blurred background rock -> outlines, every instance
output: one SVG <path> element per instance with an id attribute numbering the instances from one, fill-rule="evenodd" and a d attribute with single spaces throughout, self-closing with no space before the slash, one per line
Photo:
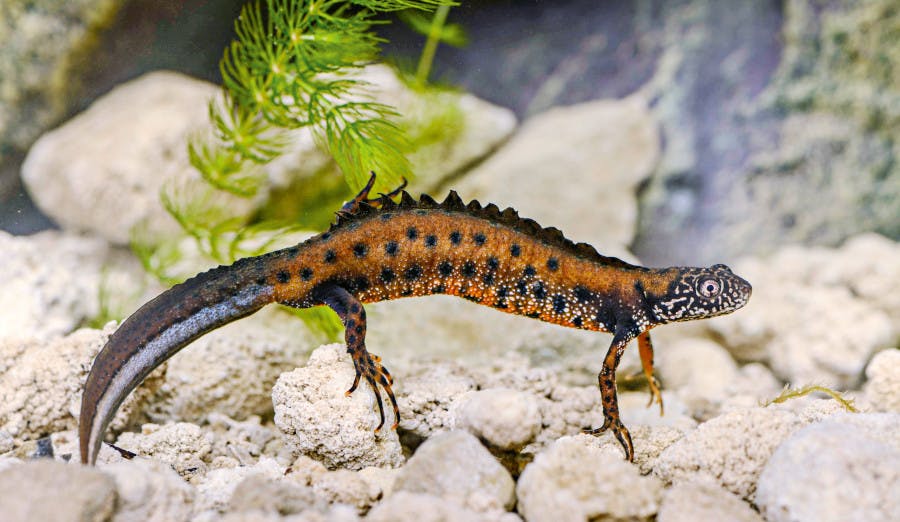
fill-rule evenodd
<path id="1" fill-rule="evenodd" d="M 900 125 L 900 6 L 893 0 L 861 2 L 801 0 L 757 2 L 708 0 L 604 2 L 594 0 L 524 1 L 472 1 L 450 11 L 450 22 L 460 23 L 470 35 L 467 48 L 439 48 L 433 77 L 513 110 L 522 120 L 553 107 L 638 94 L 648 99 L 660 128 L 661 154 L 650 178 L 638 187 L 640 219 L 632 250 L 647 264 L 707 263 L 749 254 L 763 254 L 784 243 L 833 245 L 862 231 L 877 231 L 896 240 L 900 235 L 900 146 L 895 141 Z M 41 133 L 61 123 L 117 84 L 151 70 L 167 69 L 218 82 L 218 61 L 230 38 L 242 0 L 81 0 L 63 3 L 49 0 L 7 0 L 0 4 L 0 228 L 23 235 L 53 225 L 37 211 L 21 188 L 18 171 L 28 149 Z M 384 47 L 389 60 L 412 64 L 421 50 L 422 38 L 398 22 L 378 28 L 391 42 Z"/>

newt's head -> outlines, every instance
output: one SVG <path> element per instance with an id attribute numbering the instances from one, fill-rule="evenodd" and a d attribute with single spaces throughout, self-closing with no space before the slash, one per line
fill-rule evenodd
<path id="1" fill-rule="evenodd" d="M 730 313 L 744 306 L 749 300 L 752 290 L 751 284 L 733 273 L 727 265 L 719 264 L 707 268 L 682 268 L 674 269 L 677 275 L 673 282 L 669 285 L 667 294 L 654 300 L 652 308 L 655 315 L 667 322 L 706 318 Z"/>

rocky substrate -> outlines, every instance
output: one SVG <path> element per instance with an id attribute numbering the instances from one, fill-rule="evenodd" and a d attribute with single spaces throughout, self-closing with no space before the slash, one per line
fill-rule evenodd
<path id="1" fill-rule="evenodd" d="M 665 414 L 651 405 L 635 348 L 627 351 L 619 370 L 620 411 L 635 440 L 635 463 L 626 462 L 618 442 L 609 433 L 596 437 L 580 433 L 603 420 L 596 378 L 610 335 L 565 329 L 441 296 L 369 305 L 367 346 L 392 370 L 401 416 L 398 429 L 374 431 L 378 421 L 374 392 L 363 386 L 346 397 L 355 372 L 342 344 L 322 344 L 306 326 L 274 306 L 206 335 L 162 366 L 130 397 L 114 421 L 107 441 L 137 456 L 130 458 L 104 445 L 96 469 L 77 465 L 77 421 L 81 389 L 93 358 L 116 327 L 78 328 L 109 302 L 97 289 L 106 285 L 132 308 L 159 290 L 127 253 L 112 245 L 123 239 L 108 230 L 113 209 L 84 210 L 60 205 L 58 221 L 90 235 L 57 230 L 23 238 L 0 234 L 0 272 L 11 275 L 0 291 L 0 508 L 3 520 L 453 521 L 720 520 L 900 520 L 900 350 L 900 245 L 877 235 L 859 235 L 836 249 L 794 247 L 731 264 L 755 286 L 749 306 L 730 316 L 654 329 L 657 372 L 663 387 Z M 564 229 L 573 239 L 592 242 L 606 253 L 627 256 L 637 215 L 634 191 L 659 156 L 655 124 L 643 101 L 636 98 L 555 111 L 532 118 L 497 152 L 458 183 L 464 197 L 515 205 L 525 215 Z M 47 193 L 36 201 L 58 201 L 60 188 L 95 190 L 104 180 L 73 181 L 93 158 L 81 157 L 85 164 L 46 157 L 29 165 L 54 165 L 29 179 L 73 176 L 64 183 L 37 182 L 30 189 Z M 770 404 L 786 384 L 830 386 L 854 401 L 857 413 L 821 394 Z M 153 196 L 142 192 L 140 219 L 159 214 Z M 39 154 L 83 150 L 71 144 L 37 149 Z M 136 161 L 116 168 L 146 169 Z M 140 146 L 152 149 L 156 140 L 140 140 Z M 616 163 L 600 160 L 618 150 Z M 111 128 L 110 139 L 130 132 Z"/>

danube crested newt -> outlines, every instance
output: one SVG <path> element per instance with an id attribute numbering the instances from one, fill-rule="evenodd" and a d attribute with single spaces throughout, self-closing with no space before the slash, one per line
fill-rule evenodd
<path id="1" fill-rule="evenodd" d="M 395 429 L 400 418 L 390 373 L 364 346 L 367 324 L 363 303 L 434 294 L 452 294 L 500 310 L 574 328 L 613 333 L 613 339 L 598 376 L 604 417 L 603 425 L 587 432 L 597 434 L 609 429 L 624 448 L 627 460 L 634 460 L 630 433 L 620 420 L 616 391 L 616 369 L 627 344 L 637 337 L 642 366 L 650 384 L 651 398 L 662 406 L 662 399 L 653 374 L 653 351 L 649 330 L 665 323 L 705 318 L 729 313 L 747 304 L 752 286 L 721 263 L 708 268 L 675 267 L 654 269 L 632 265 L 616 258 L 601 256 L 590 244 L 569 242 L 557 228 L 543 228 L 509 208 L 502 211 L 494 204 L 464 203 L 453 190 L 440 204 L 425 194 L 417 201 L 401 188 L 376 198 L 367 197 L 375 179 L 373 174 L 366 187 L 340 210 L 331 229 L 297 245 L 209 270 L 171 288 L 141 307 L 120 325 L 94 360 L 83 392 L 79 429 L 81 462 L 95 463 L 106 428 L 125 397 L 154 369 L 195 339 L 216 328 L 253 313 L 271 302 L 298 308 L 326 305 L 335 311 L 345 327 L 345 342 L 357 374 L 347 393 L 353 392 L 363 379 L 374 390 L 381 420 L 376 431 L 384 425 L 385 415 L 379 386 L 393 407 Z"/>

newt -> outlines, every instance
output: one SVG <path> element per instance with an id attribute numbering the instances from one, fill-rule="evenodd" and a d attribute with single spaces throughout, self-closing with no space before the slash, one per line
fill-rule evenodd
<path id="1" fill-rule="evenodd" d="M 650 384 L 650 404 L 658 401 L 662 413 L 662 398 L 653 374 L 653 350 L 649 330 L 665 323 L 706 318 L 731 313 L 747 304 L 752 286 L 721 263 L 707 268 L 684 267 L 646 268 L 599 254 L 591 245 L 569 241 L 557 228 L 544 228 L 510 208 L 501 211 L 495 204 L 464 203 L 454 190 L 440 204 L 426 194 L 415 200 L 402 186 L 389 194 L 368 198 L 375 179 L 374 172 L 365 188 L 339 210 L 330 229 L 297 245 L 208 270 L 167 290 L 138 309 L 117 328 L 93 362 L 83 393 L 79 424 L 81 463 L 95 464 L 105 430 L 124 399 L 155 368 L 197 338 L 218 327 L 251 314 L 272 302 L 299 308 L 330 306 L 345 326 L 345 342 L 357 372 L 347 394 L 351 394 L 363 380 L 374 390 L 380 417 L 377 432 L 386 422 L 380 387 L 392 405 L 395 429 L 400 418 L 391 375 L 379 357 L 368 352 L 365 343 L 367 323 L 363 304 L 411 296 L 449 294 L 506 312 L 574 328 L 613 333 L 613 338 L 598 376 L 604 419 L 602 426 L 587 432 L 595 434 L 610 430 L 623 446 L 626 460 L 633 461 L 634 451 L 630 433 L 620 420 L 616 391 L 616 369 L 627 344 L 636 337 L 643 369 Z"/>

